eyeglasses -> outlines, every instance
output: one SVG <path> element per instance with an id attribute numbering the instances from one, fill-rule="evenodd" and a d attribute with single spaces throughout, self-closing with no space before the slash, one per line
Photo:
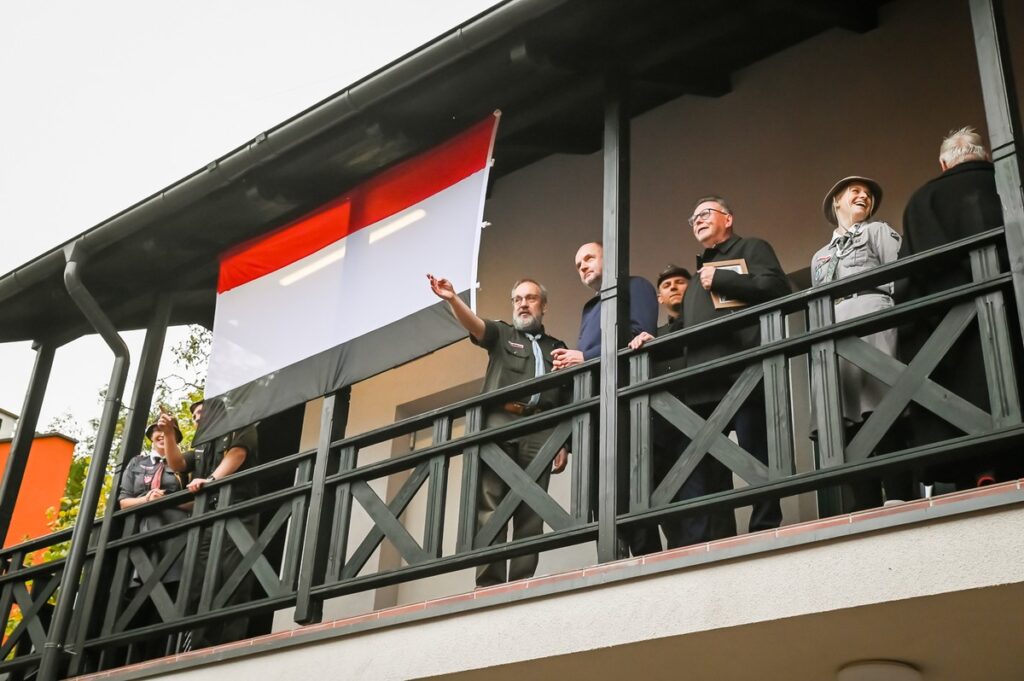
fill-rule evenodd
<path id="1" fill-rule="evenodd" d="M 709 219 L 712 211 L 725 215 L 729 215 L 728 212 L 712 208 L 707 208 L 689 217 L 687 223 L 692 227 L 697 221 Z"/>
<path id="2" fill-rule="evenodd" d="M 536 294 L 529 294 L 525 296 L 516 296 L 511 299 L 514 305 L 518 306 L 524 302 L 532 304 L 540 301 L 540 296 Z"/>

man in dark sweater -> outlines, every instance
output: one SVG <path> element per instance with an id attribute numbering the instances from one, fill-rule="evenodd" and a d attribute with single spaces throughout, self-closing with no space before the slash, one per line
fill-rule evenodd
<path id="1" fill-rule="evenodd" d="M 744 306 L 757 304 L 791 293 L 791 286 L 770 244 L 762 239 L 741 237 L 733 233 L 734 214 L 726 201 L 719 196 L 707 196 L 697 201 L 689 222 L 695 237 L 705 249 L 698 258 L 699 269 L 692 277 L 683 299 L 681 316 L 670 325 L 671 330 L 693 327 L 736 312 Z M 724 430 L 735 430 L 739 445 L 763 463 L 768 464 L 767 435 L 763 387 L 759 383 Z M 751 325 L 697 344 L 688 344 L 684 364 L 688 367 L 695 366 L 760 345 L 760 326 L 755 320 Z M 686 405 L 704 418 L 708 418 L 733 384 L 739 371 L 706 375 L 685 385 L 684 392 Z M 782 517 L 779 501 L 755 503 L 748 528 L 755 531 L 778 527 Z M 732 485 L 730 470 L 714 459 L 709 465 L 708 493 L 730 489 Z M 722 306 L 722 299 L 731 300 L 732 307 Z M 712 294 L 720 300 L 717 306 Z M 742 260 L 742 267 L 734 263 Z"/>
<path id="2" fill-rule="evenodd" d="M 600 356 L 601 338 L 600 317 L 601 301 L 600 292 L 603 279 L 603 245 L 597 241 L 581 245 L 574 260 L 582 283 L 593 290 L 595 294 L 583 307 L 577 350 L 564 349 L 554 352 L 553 357 L 555 369 L 566 368 Z M 654 333 L 657 325 L 658 305 L 654 289 L 646 279 L 634 276 L 629 278 L 630 338 L 642 332 Z"/>
<path id="3" fill-rule="evenodd" d="M 551 352 L 566 348 L 563 342 L 546 334 L 542 323 L 547 307 L 547 290 L 532 279 L 521 279 L 512 288 L 513 323 L 482 319 L 457 295 L 451 282 L 427 274 L 432 291 L 448 304 L 457 321 L 470 333 L 470 341 L 488 351 L 488 362 L 482 393 L 496 390 L 551 372 Z M 491 428 L 564 404 L 567 395 L 557 387 L 517 400 L 489 407 L 484 414 L 485 426 Z M 539 561 L 537 553 L 510 559 L 478 567 L 476 578 L 477 588 L 532 577 Z M 480 469 L 477 503 L 477 532 L 490 519 L 509 490 L 506 481 L 484 464 Z M 539 432 L 526 434 L 497 444 L 512 460 L 526 470 L 550 435 L 551 428 Z M 512 540 L 542 534 L 544 520 L 526 503 L 521 501 L 512 516 Z M 561 473 L 567 464 L 567 450 L 563 446 L 555 456 L 551 467 L 536 482 L 546 491 L 550 473 Z M 504 527 L 492 543 L 506 542 Z"/>
<path id="4" fill-rule="evenodd" d="M 555 370 L 570 367 L 600 356 L 601 352 L 601 289 L 603 281 L 603 245 L 599 242 L 588 242 L 579 247 L 575 257 L 575 266 L 583 284 L 594 291 L 595 295 L 583 305 L 577 350 L 561 349 L 552 353 L 553 365 Z M 628 301 L 631 338 L 642 332 L 655 333 L 658 315 L 657 298 L 653 287 L 645 278 L 629 277 Z M 650 531 L 646 528 L 641 528 L 626 539 L 633 556 L 660 550 L 661 546 L 656 530 Z M 596 491 L 598 487 L 598 465 L 592 467 L 591 488 Z M 592 497 L 596 501 L 596 492 Z"/>

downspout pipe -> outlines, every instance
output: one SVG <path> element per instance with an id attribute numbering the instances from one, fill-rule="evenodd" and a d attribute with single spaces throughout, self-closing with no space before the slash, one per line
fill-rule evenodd
<path id="1" fill-rule="evenodd" d="M 171 295 L 164 293 L 155 301 L 154 311 L 149 323 L 139 361 L 139 365 L 121 439 L 121 448 L 112 485 L 108 495 L 103 521 L 100 526 L 93 566 L 80 599 L 83 605 L 81 614 L 70 645 L 64 649 L 75 656 L 70 663 L 69 674 L 73 676 L 83 673 L 82 645 L 89 634 L 89 628 L 95 622 L 92 616 L 96 602 L 100 599 L 103 586 L 111 578 L 106 569 L 106 549 L 112 530 L 119 492 L 120 478 L 128 462 L 140 453 L 158 373 L 159 365 L 173 306 Z"/>
<path id="2" fill-rule="evenodd" d="M 115 356 L 96 439 L 96 443 L 81 500 L 78 518 L 73 530 L 61 580 L 58 600 L 41 658 L 38 679 L 42 681 L 56 681 L 61 671 L 65 646 L 82 571 L 88 550 L 89 538 L 103 485 L 114 432 L 127 379 L 129 364 L 129 350 L 114 327 L 82 282 L 81 274 L 86 256 L 81 239 L 69 245 L 65 251 L 64 283 L 69 295 L 95 330 L 104 340 Z"/>
<path id="3" fill-rule="evenodd" d="M 165 293 L 158 298 L 143 343 L 134 385 L 121 438 L 121 450 L 111 491 L 106 500 L 106 507 L 95 544 L 96 552 L 85 588 L 79 599 L 82 604 L 82 615 L 77 621 L 82 624 L 75 628 L 73 642 L 65 649 L 73 655 L 69 676 L 76 676 L 83 673 L 82 646 L 89 633 L 89 627 L 94 623 L 93 616 L 96 602 L 102 598 L 101 591 L 111 577 L 106 565 L 106 545 L 110 540 L 114 522 L 114 515 L 118 508 L 118 497 L 121 480 L 125 467 L 142 449 L 142 438 L 150 412 L 150 406 L 157 383 L 157 377 L 173 306 L 171 296 Z"/>

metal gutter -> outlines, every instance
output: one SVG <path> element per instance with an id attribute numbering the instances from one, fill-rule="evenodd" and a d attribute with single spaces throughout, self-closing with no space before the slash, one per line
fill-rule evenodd
<path id="1" fill-rule="evenodd" d="M 231 184 L 246 174 L 388 98 L 454 62 L 495 41 L 526 22 L 548 12 L 571 0 L 507 0 L 362 79 L 345 89 L 242 145 L 191 174 L 0 278 L 0 302 L 11 298 L 37 284 L 58 275 L 65 267 L 64 249 L 74 242 L 80 242 L 87 252 L 94 254 L 134 234 L 150 223 L 169 216 L 181 209 Z"/>

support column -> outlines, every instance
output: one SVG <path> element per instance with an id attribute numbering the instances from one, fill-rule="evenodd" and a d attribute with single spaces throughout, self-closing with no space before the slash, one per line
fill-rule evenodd
<path id="1" fill-rule="evenodd" d="M 1021 141 L 1020 116 L 1010 59 L 1010 51 L 1006 33 L 1005 11 L 1001 0 L 970 0 L 970 9 L 983 96 L 995 169 L 997 189 L 1002 202 L 1006 239 L 1015 295 L 1018 320 L 1024 321 L 1024 195 L 1022 191 L 1022 159 L 1016 145 Z"/>
<path id="2" fill-rule="evenodd" d="M 69 553 L 66 559 L 59 589 L 58 600 L 42 655 L 38 675 L 39 681 L 55 681 L 61 672 L 73 609 L 99 498 L 101 493 L 115 427 L 128 372 L 129 351 L 113 325 L 83 284 L 81 278 L 81 267 L 84 257 L 80 240 L 67 247 L 64 280 L 69 294 L 89 322 L 103 338 L 115 356 L 96 439 L 96 444 L 82 496 L 78 520 L 73 529 Z"/>
<path id="3" fill-rule="evenodd" d="M 626 81 L 616 75 L 606 77 L 604 128 L 603 276 L 600 294 L 601 302 L 600 434 L 598 468 L 598 561 L 603 562 L 619 559 L 624 552 L 624 544 L 619 541 L 616 520 L 625 500 L 628 478 L 624 464 L 627 459 L 624 455 L 628 446 L 628 416 L 620 404 L 617 393 L 623 382 L 623 370 L 616 353 L 626 342 L 625 336 L 629 326 L 629 200 L 630 132 Z"/>
<path id="4" fill-rule="evenodd" d="M 82 624 L 75 633 L 74 649 L 79 652 L 93 620 L 88 615 L 94 612 L 95 603 L 109 576 L 104 569 L 106 546 L 109 540 L 119 491 L 120 475 L 128 461 L 140 452 L 154 390 L 172 308 L 170 296 L 165 294 L 157 299 L 153 315 L 148 326 L 140 359 L 140 365 L 135 382 L 121 442 L 121 450 L 115 478 L 111 487 L 103 520 L 100 529 L 93 568 L 89 572 L 83 600 L 85 617 L 80 620 Z M 77 674 L 85 672 L 83 655 L 79 654 L 72 659 L 69 674 Z"/>
<path id="5" fill-rule="evenodd" d="M 312 594 L 312 589 L 325 578 L 324 572 L 327 568 L 328 556 L 331 548 L 332 521 L 337 521 L 330 513 L 331 500 L 326 493 L 326 480 L 335 425 L 336 393 L 324 397 L 321 413 L 320 434 L 313 470 L 312 481 L 298 581 L 294 620 L 301 625 L 321 622 L 323 601 Z M 341 561 L 346 557 L 345 547 L 340 547 Z M 347 524 L 341 528 L 347 537 Z"/>
<path id="6" fill-rule="evenodd" d="M 0 547 L 5 542 L 28 460 L 29 454 L 38 423 L 38 419 L 52 367 L 56 346 L 52 343 L 37 343 L 32 344 L 37 354 L 25 400 L 10 449 L 7 463 L 0 486 Z"/>

